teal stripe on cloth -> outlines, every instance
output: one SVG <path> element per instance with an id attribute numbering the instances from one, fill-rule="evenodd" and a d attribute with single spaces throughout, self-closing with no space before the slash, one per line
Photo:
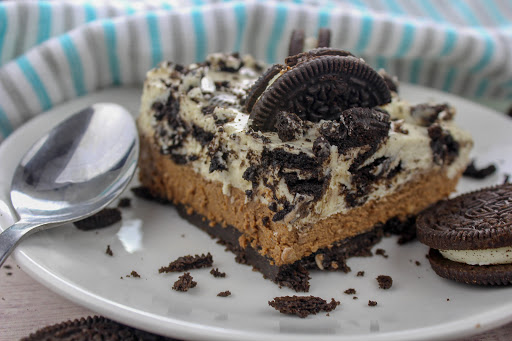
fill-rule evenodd
<path id="1" fill-rule="evenodd" d="M 79 54 L 71 38 L 68 34 L 66 34 L 59 38 L 60 45 L 63 49 L 65 55 L 68 62 L 76 94 L 79 96 L 86 94 L 86 89 L 84 81 L 84 75 L 82 62 Z"/>
<path id="2" fill-rule="evenodd" d="M 377 70 L 382 69 L 386 69 L 387 67 L 387 58 L 382 56 L 377 56 L 376 59 L 376 65 L 375 65 Z"/>
<path id="3" fill-rule="evenodd" d="M 8 136 L 13 130 L 11 123 L 7 117 L 7 116 L 4 110 L 0 107 L 0 132 L 4 138 Z"/>
<path id="4" fill-rule="evenodd" d="M 456 70 L 454 67 L 451 67 L 446 74 L 442 88 L 442 90 L 449 93 L 453 85 L 457 71 Z"/>
<path id="5" fill-rule="evenodd" d="M 478 97 L 483 97 L 488 87 L 489 83 L 487 79 L 483 79 L 478 85 L 476 90 L 475 92 L 475 96 Z"/>
<path id="6" fill-rule="evenodd" d="M 203 15 L 200 8 L 196 7 L 191 10 L 191 12 L 195 35 L 196 36 L 195 55 L 195 61 L 198 62 L 204 61 L 206 57 L 207 45 L 207 37 L 203 20 Z"/>
<path id="7" fill-rule="evenodd" d="M 2 54 L 3 48 L 5 41 L 5 36 L 7 31 L 8 23 L 8 17 L 5 5 L 1 4 L 0 5 L 0 65 L 2 65 Z"/>
<path id="8" fill-rule="evenodd" d="M 40 103 L 41 109 L 46 110 L 50 108 L 52 104 L 51 100 L 41 79 L 34 68 L 31 64 L 27 57 L 24 55 L 17 59 L 16 63 L 21 70 L 33 89 Z"/>
<path id="9" fill-rule="evenodd" d="M 96 20 L 97 18 L 96 10 L 94 6 L 94 5 L 86 3 L 85 5 L 84 3 L 85 16 L 85 20 L 86 22 L 90 22 Z"/>
<path id="10" fill-rule="evenodd" d="M 364 14 L 361 19 L 362 23 L 361 32 L 360 32 L 358 41 L 355 47 L 356 52 L 360 52 L 364 50 L 367 46 L 370 40 L 371 35 L 373 26 L 373 20 L 371 16 Z"/>
<path id="11" fill-rule="evenodd" d="M 430 0 L 420 0 L 419 3 L 426 12 L 430 19 L 434 20 L 438 22 L 445 22 L 445 19 L 440 13 L 432 4 Z"/>
<path id="12" fill-rule="evenodd" d="M 52 5 L 48 3 L 40 2 L 38 5 L 39 12 L 39 16 L 36 41 L 38 45 L 39 44 L 45 41 L 49 38 L 51 34 L 52 20 Z"/>
<path id="13" fill-rule="evenodd" d="M 410 23 L 406 23 L 403 28 L 403 32 L 400 44 L 396 53 L 397 58 L 398 57 L 402 57 L 407 54 L 411 47 L 413 42 L 415 31 L 415 29 L 414 24 Z"/>
<path id="14" fill-rule="evenodd" d="M 158 22 L 158 18 L 156 14 L 152 12 L 149 12 L 146 17 L 150 37 L 151 51 L 151 68 L 155 67 L 162 59 L 162 52 L 160 36 L 160 32 Z"/>
<path id="15" fill-rule="evenodd" d="M 487 66 L 491 60 L 495 50 L 494 42 L 492 38 L 487 31 L 481 28 L 481 24 L 471 9 L 464 1 L 458 0 L 453 0 L 451 3 L 459 13 L 463 14 L 467 22 L 474 27 L 480 32 L 481 36 L 485 41 L 485 46 L 484 51 L 480 60 L 469 70 L 472 72 L 479 72 Z"/>
<path id="16" fill-rule="evenodd" d="M 423 62 L 420 58 L 419 58 L 412 60 L 411 67 L 409 77 L 409 82 L 414 83 L 419 83 L 419 75 L 420 75 Z"/>
<path id="17" fill-rule="evenodd" d="M 403 8 L 395 1 L 397 0 L 385 0 L 386 5 L 389 10 L 394 14 L 403 15 L 407 13 L 403 10 Z"/>
<path id="18" fill-rule="evenodd" d="M 492 16 L 493 20 L 499 24 L 501 26 L 511 26 L 512 22 L 505 17 L 496 6 L 495 1 L 486 1 L 485 6 L 484 6 L 488 13 Z"/>
<path id="19" fill-rule="evenodd" d="M 244 3 L 237 3 L 234 7 L 234 11 L 235 15 L 237 31 L 236 34 L 234 50 L 236 52 L 241 52 L 242 43 L 244 35 L 246 22 L 247 22 L 246 15 L 246 8 Z"/>
<path id="20" fill-rule="evenodd" d="M 334 6 L 331 2 L 325 6 L 320 8 L 319 10 L 318 27 L 319 28 L 325 28 L 329 26 L 330 18 L 330 12 Z"/>
<path id="21" fill-rule="evenodd" d="M 117 42 L 116 31 L 115 26 L 112 20 L 105 20 L 102 25 L 104 32 L 105 42 L 107 53 L 109 65 L 109 69 L 111 74 L 113 85 L 121 85 L 121 80 L 119 66 L 118 60 L 119 60 L 117 52 Z"/>
<path id="22" fill-rule="evenodd" d="M 287 6 L 284 4 L 278 4 L 276 7 L 276 11 L 272 31 L 270 37 L 270 41 L 268 45 L 266 56 L 266 61 L 270 63 L 274 63 L 277 59 L 277 53 L 276 55 L 277 48 L 281 40 L 282 35 L 286 24 L 287 16 Z"/>
<path id="23" fill-rule="evenodd" d="M 171 4 L 167 3 L 162 3 L 162 5 L 161 5 L 163 9 L 168 10 L 172 10 L 173 8 L 173 6 Z"/>
<path id="24" fill-rule="evenodd" d="M 455 48 L 457 39 L 457 35 L 456 31 L 452 28 L 447 28 L 445 32 L 445 40 L 442 49 L 440 53 L 441 56 L 446 56 L 450 54 L 453 50 Z"/>

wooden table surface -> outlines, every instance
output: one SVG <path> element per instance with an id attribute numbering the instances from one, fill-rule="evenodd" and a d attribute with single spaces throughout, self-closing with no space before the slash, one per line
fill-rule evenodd
<path id="1" fill-rule="evenodd" d="M 9 341 L 18 340 L 43 327 L 72 319 L 95 315 L 92 311 L 73 303 L 53 292 L 37 282 L 27 275 L 18 267 L 13 259 L 9 257 L 0 271 L 0 341 Z M 473 337 L 456 340 L 459 341 L 507 341 L 512 340 L 512 323 L 502 327 Z"/>

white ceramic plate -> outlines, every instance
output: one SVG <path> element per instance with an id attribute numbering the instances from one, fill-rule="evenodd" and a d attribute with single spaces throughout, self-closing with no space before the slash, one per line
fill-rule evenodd
<path id="1" fill-rule="evenodd" d="M 433 273 L 425 256 L 428 248 L 416 242 L 398 247 L 395 238 L 387 238 L 376 247 L 386 249 L 389 257 L 353 258 L 348 263 L 353 271 L 347 274 L 313 272 L 310 294 L 328 299 L 332 297 L 341 302 L 341 306 L 327 316 L 323 313 L 303 319 L 280 314 L 266 303 L 275 297 L 296 294 L 292 290 L 278 287 L 247 266 L 236 264 L 233 256 L 204 233 L 181 219 L 173 208 L 134 198 L 131 208 L 123 210 L 123 222 L 102 230 L 84 232 L 67 225 L 39 233 L 24 241 L 14 254 L 20 267 L 37 280 L 58 293 L 98 313 L 129 325 L 164 335 L 188 339 L 245 340 L 408 340 L 454 338 L 481 332 L 512 320 L 512 288 L 486 288 L 463 285 L 440 278 Z M 402 96 L 415 103 L 431 100 L 450 103 L 458 109 L 458 122 L 473 134 L 475 141 L 475 153 L 481 163 L 496 162 L 500 172 L 484 181 L 462 180 L 458 190 L 463 191 L 502 182 L 504 173 L 512 174 L 512 146 L 510 135 L 512 124 L 505 116 L 459 98 L 427 89 L 403 84 L 401 88 Z M 134 113 L 138 111 L 140 89 L 108 89 L 59 106 L 29 122 L 9 137 L 0 147 L 0 225 L 4 228 L 12 223 L 13 219 L 8 193 L 13 170 L 23 154 L 36 139 L 68 115 L 93 102 L 110 101 L 124 105 Z M 180 256 L 208 252 L 212 253 L 215 267 L 227 273 L 227 278 L 215 278 L 209 274 L 210 269 L 192 270 L 191 274 L 199 284 L 185 294 L 171 290 L 171 286 L 181 273 L 159 274 L 157 269 Z M 395 283 L 390 290 L 380 290 L 375 279 L 380 274 L 391 275 Z M 358 300 L 343 293 L 347 288 L 356 288 Z M 224 298 L 217 297 L 217 293 L 230 289 L 232 296 Z M 142 278 L 125 277 L 133 270 L 137 271 Z M 108 244 L 114 252 L 113 258 L 104 253 Z M 377 307 L 368 307 L 368 300 L 378 301 Z M 365 270 L 365 277 L 355 277 L 359 270 Z M 123 195 L 132 197 L 129 191 Z"/>

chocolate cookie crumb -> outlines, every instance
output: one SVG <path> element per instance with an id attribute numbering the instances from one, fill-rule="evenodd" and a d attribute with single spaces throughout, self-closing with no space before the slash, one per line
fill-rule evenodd
<path id="1" fill-rule="evenodd" d="M 358 277 L 364 277 L 365 273 L 364 271 L 358 271 L 356 275 Z"/>
<path id="2" fill-rule="evenodd" d="M 474 163 L 474 160 L 472 160 L 463 173 L 463 177 L 464 176 L 476 179 L 483 179 L 495 173 L 496 171 L 496 167 L 493 163 L 485 167 L 478 169 L 476 167 Z"/>
<path id="3" fill-rule="evenodd" d="M 368 306 L 372 307 L 377 305 L 377 302 L 375 301 L 369 300 L 368 302 Z"/>
<path id="4" fill-rule="evenodd" d="M 11 276 L 12 274 L 12 272 L 7 272 L 6 274 L 7 276 Z"/>
<path id="5" fill-rule="evenodd" d="M 380 290 L 381 289 L 388 289 L 392 287 L 393 281 L 391 277 L 386 275 L 379 275 L 376 279 L 378 282 Z"/>
<path id="6" fill-rule="evenodd" d="M 355 296 L 354 295 L 353 300 L 357 300 L 358 298 L 359 297 Z"/>
<path id="7" fill-rule="evenodd" d="M 210 271 L 210 272 L 214 277 L 219 278 L 219 277 L 222 278 L 226 277 L 226 273 L 225 272 L 221 272 L 217 269 L 219 268 L 215 268 Z"/>
<path id="8" fill-rule="evenodd" d="M 121 220 L 121 211 L 117 208 L 106 208 L 102 210 L 91 216 L 73 223 L 78 229 L 85 231 L 97 229 L 107 227 Z"/>
<path id="9" fill-rule="evenodd" d="M 24 341 L 55 340 L 149 340 L 160 341 L 167 340 L 171 341 L 171 339 L 153 334 L 140 330 L 115 322 L 104 317 L 96 316 L 90 317 L 72 320 L 42 328 L 31 334 L 27 337 L 20 339 Z"/>
<path id="10" fill-rule="evenodd" d="M 126 197 L 119 199 L 118 206 L 116 207 L 121 208 L 130 208 L 131 206 L 131 199 L 127 197 Z"/>
<path id="11" fill-rule="evenodd" d="M 376 255 L 379 255 L 385 258 L 386 258 L 390 257 L 387 255 L 385 250 L 380 248 L 376 250 Z"/>
<path id="12" fill-rule="evenodd" d="M 188 271 L 181 276 L 178 279 L 174 284 L 172 288 L 174 290 L 182 292 L 186 292 L 190 289 L 196 287 L 197 283 L 197 282 L 193 281 L 193 278 Z"/>
<path id="13" fill-rule="evenodd" d="M 352 295 L 356 294 L 356 290 L 354 288 L 350 288 L 344 291 L 344 293 L 348 295 Z"/>
<path id="14" fill-rule="evenodd" d="M 304 318 L 311 314 L 316 314 L 321 311 L 329 312 L 335 309 L 341 303 L 332 298 L 330 303 L 321 298 L 313 296 L 297 296 L 289 296 L 275 297 L 273 301 L 269 301 L 268 304 L 273 307 L 281 313 L 286 314 L 294 314 L 302 318 Z"/>
<path id="15" fill-rule="evenodd" d="M 421 264 L 419 261 L 415 261 L 416 266 L 420 266 Z"/>
<path id="16" fill-rule="evenodd" d="M 217 295 L 217 296 L 222 297 L 226 297 L 231 295 L 231 293 L 228 289 L 227 291 L 219 292 Z"/>
<path id="17" fill-rule="evenodd" d="M 510 181 L 509 182 L 510 178 L 510 174 L 505 174 L 504 179 L 503 185 L 504 184 L 508 184 Z"/>
<path id="18" fill-rule="evenodd" d="M 275 127 L 277 131 L 279 139 L 284 142 L 292 141 L 300 138 L 303 134 L 303 125 L 302 121 L 296 114 L 292 113 L 284 112 L 280 112 L 277 117 L 277 121 Z"/>
<path id="19" fill-rule="evenodd" d="M 201 256 L 197 255 L 193 256 L 189 255 L 181 257 L 172 262 L 168 266 L 164 266 L 159 269 L 159 273 L 164 273 L 185 271 L 193 269 L 197 269 L 201 268 L 210 267 L 212 266 L 213 260 L 212 256 L 208 251 L 207 255 L 202 254 Z"/>
<path id="20" fill-rule="evenodd" d="M 110 256 L 113 256 L 113 252 L 110 247 L 110 245 L 107 245 L 107 249 L 106 249 L 105 253 Z"/>
<path id="21" fill-rule="evenodd" d="M 12 266 L 10 265 L 4 265 L 3 267 L 6 269 L 12 269 Z"/>
<path id="22" fill-rule="evenodd" d="M 141 277 L 136 271 L 132 270 L 130 274 L 130 276 L 135 278 L 139 278 Z M 129 277 L 128 275 L 127 277 Z"/>

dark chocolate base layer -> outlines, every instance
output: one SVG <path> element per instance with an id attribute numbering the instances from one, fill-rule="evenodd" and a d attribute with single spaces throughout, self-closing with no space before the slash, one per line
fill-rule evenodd
<path id="1" fill-rule="evenodd" d="M 349 272 L 350 268 L 346 264 L 347 259 L 354 256 L 365 257 L 372 256 L 371 248 L 381 240 L 383 235 L 397 234 L 402 236 L 399 240 L 400 245 L 415 238 L 415 218 L 412 217 L 403 222 L 396 218 L 392 218 L 385 224 L 377 224 L 373 230 L 357 236 L 333 243 L 331 247 L 323 248 L 312 254 L 292 264 L 279 266 L 274 265 L 271 259 L 262 255 L 249 244 L 243 249 L 239 243 L 239 237 L 243 234 L 231 225 L 223 226 L 219 224 L 212 224 L 207 218 L 195 213 L 191 213 L 182 205 L 174 205 L 170 201 L 152 196 L 145 187 L 132 188 L 132 190 L 136 196 L 146 199 L 156 201 L 162 204 L 170 204 L 176 207 L 179 214 L 189 222 L 205 231 L 211 236 L 218 239 L 221 244 L 225 245 L 227 249 L 235 254 L 235 259 L 238 263 L 250 265 L 263 274 L 263 276 L 281 286 L 289 287 L 299 292 L 309 292 L 309 270 L 320 270 Z"/>

